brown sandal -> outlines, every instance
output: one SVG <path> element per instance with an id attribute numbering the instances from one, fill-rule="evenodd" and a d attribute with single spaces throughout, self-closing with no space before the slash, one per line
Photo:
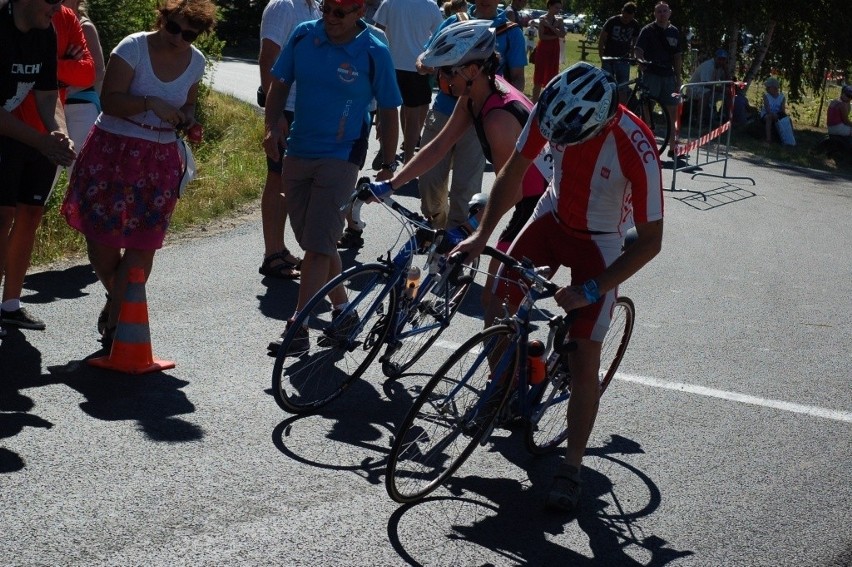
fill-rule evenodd
<path id="1" fill-rule="evenodd" d="M 287 259 L 287 256 L 291 254 L 285 249 L 284 251 L 272 254 L 264 258 L 262 265 L 258 270 L 260 274 L 264 276 L 287 280 L 299 279 L 300 275 L 301 260 L 297 258 L 297 262 L 293 262 Z"/>

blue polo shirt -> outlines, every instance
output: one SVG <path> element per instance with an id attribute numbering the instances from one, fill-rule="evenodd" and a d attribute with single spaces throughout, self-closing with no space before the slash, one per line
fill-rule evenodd
<path id="1" fill-rule="evenodd" d="M 503 76 L 508 68 L 524 67 L 528 63 L 526 55 L 526 41 L 521 27 L 517 26 L 497 35 L 497 50 L 501 58 L 501 66 L 496 73 Z M 439 91 L 433 105 L 434 109 L 446 115 L 451 115 L 458 99 Z M 498 10 L 492 21 L 495 28 L 509 21 L 504 10 Z M 453 15 L 445 20 L 434 33 L 430 43 L 434 40 L 443 29 L 449 25 L 458 21 L 457 16 Z M 474 14 L 475 6 L 469 9 L 470 19 L 477 19 Z"/>
<path id="2" fill-rule="evenodd" d="M 347 44 L 337 45 L 329 41 L 322 20 L 302 22 L 295 28 L 272 69 L 272 75 L 286 84 L 298 83 L 294 112 L 295 116 L 287 142 L 286 154 L 303 158 L 337 158 L 362 166 L 366 157 L 370 120 L 368 109 L 372 99 L 376 99 L 379 108 L 394 108 L 403 104 L 396 81 L 395 70 L 388 48 L 370 33 L 362 21 L 357 23 L 361 30 L 355 38 Z"/>

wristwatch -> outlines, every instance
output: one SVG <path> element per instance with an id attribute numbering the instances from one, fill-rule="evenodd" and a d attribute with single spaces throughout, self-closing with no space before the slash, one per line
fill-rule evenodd
<path id="1" fill-rule="evenodd" d="M 597 281 L 594 279 L 590 279 L 583 284 L 582 289 L 584 295 L 587 301 L 591 304 L 596 303 L 600 298 L 599 290 Z"/>
<path id="2" fill-rule="evenodd" d="M 382 163 L 381 165 L 381 169 L 386 169 L 392 172 L 393 174 L 398 169 L 399 165 L 400 165 L 398 161 L 395 160 L 390 163 Z"/>

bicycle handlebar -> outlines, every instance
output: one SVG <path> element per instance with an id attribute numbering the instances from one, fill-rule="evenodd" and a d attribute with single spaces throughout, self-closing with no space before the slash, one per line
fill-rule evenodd
<path id="1" fill-rule="evenodd" d="M 537 285 L 546 290 L 549 295 L 553 296 L 560 287 L 545 276 L 545 272 L 549 274 L 549 268 L 534 266 L 531 261 L 525 258 L 519 261 L 507 254 L 488 245 L 486 245 L 482 253 L 498 260 L 509 268 L 517 271 L 521 276 L 525 280 L 534 286 Z M 454 285 L 465 282 L 465 278 L 472 277 L 468 276 L 458 277 L 459 268 L 454 267 L 449 276 L 449 281 Z M 457 254 L 450 257 L 449 261 L 457 262 L 459 267 L 466 257 L 466 254 Z"/>
<path id="2" fill-rule="evenodd" d="M 354 222 L 363 229 L 365 225 L 360 217 L 360 211 L 363 204 L 373 198 L 375 198 L 383 202 L 396 212 L 414 224 L 421 228 L 432 229 L 426 218 L 418 213 L 411 211 L 392 199 L 390 196 L 378 197 L 371 191 L 368 178 L 361 178 L 352 194 L 345 204 L 339 208 L 341 212 L 351 207 L 351 215 Z"/>

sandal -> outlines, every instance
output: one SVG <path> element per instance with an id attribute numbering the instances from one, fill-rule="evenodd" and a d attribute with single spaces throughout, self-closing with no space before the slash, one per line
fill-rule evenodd
<path id="1" fill-rule="evenodd" d="M 549 509 L 562 512 L 573 512 L 577 509 L 581 493 L 582 482 L 578 468 L 563 463 L 559 468 L 554 476 L 553 482 L 547 494 L 545 506 Z"/>
<path id="2" fill-rule="evenodd" d="M 341 237 L 337 243 L 338 248 L 359 248 L 364 245 L 363 232 L 364 231 L 351 228 L 352 227 L 346 227 Z"/>
<path id="3" fill-rule="evenodd" d="M 287 280 L 299 279 L 300 275 L 301 260 L 297 259 L 297 262 L 293 262 L 287 259 L 289 251 L 285 249 L 284 251 L 272 254 L 265 257 L 261 266 L 258 271 L 261 275 L 271 277 Z"/>
<path id="4" fill-rule="evenodd" d="M 106 301 L 101 311 L 97 320 L 97 329 L 99 334 L 103 336 L 105 332 L 112 300 L 110 294 L 105 293 Z"/>

